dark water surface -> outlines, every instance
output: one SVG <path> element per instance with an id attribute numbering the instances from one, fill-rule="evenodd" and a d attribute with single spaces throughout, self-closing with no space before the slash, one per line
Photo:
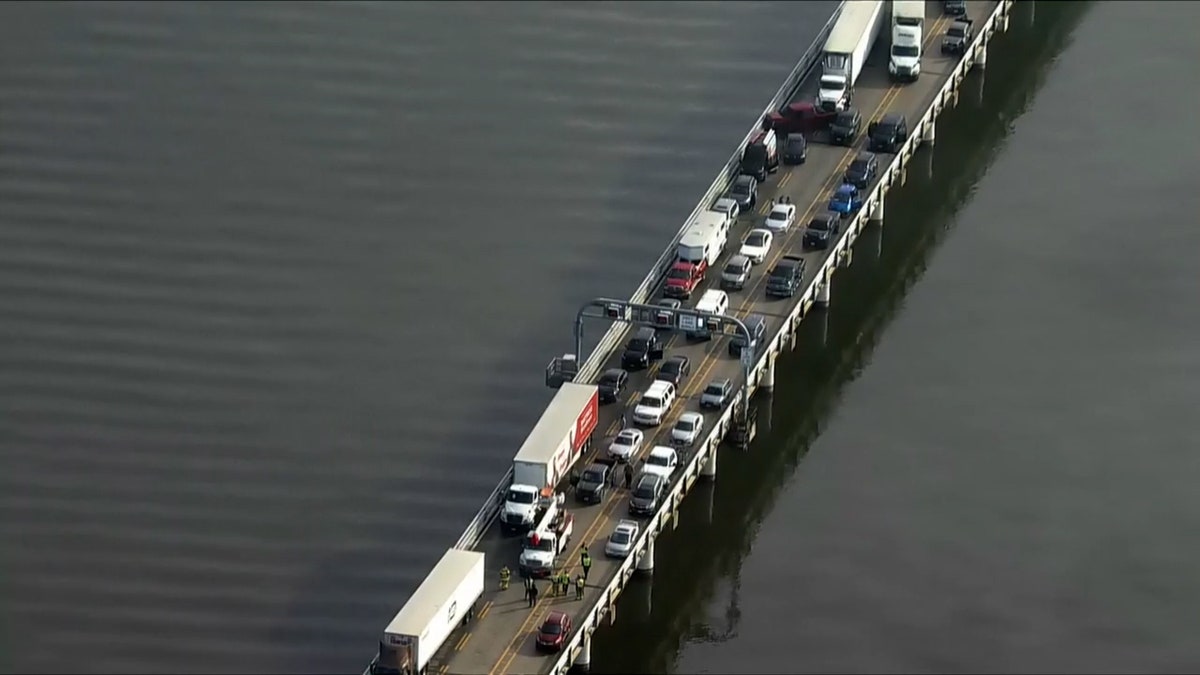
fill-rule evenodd
<path id="1" fill-rule="evenodd" d="M 550 397 L 541 380 L 545 361 L 570 347 L 570 321 L 581 300 L 633 290 L 830 13 L 836 3 L 405 3 L 0 3 L 0 448 L 3 527 L 0 670 L 26 672 L 355 672 L 370 658 L 379 632 L 478 508 Z"/>
<path id="2" fill-rule="evenodd" d="M 634 591 L 618 624 L 596 641 L 594 663 L 601 672 L 1125 672 L 1195 672 L 1200 656 L 1195 630 L 1200 594 L 1194 563 L 1200 556 L 1200 438 L 1195 413 L 1200 396 L 1200 235 L 1195 214 L 1200 211 L 1200 142 L 1194 130 L 1198 5 L 1186 3 L 1038 3 L 1018 3 L 1012 31 L 998 42 L 981 87 L 977 75 L 938 131 L 937 148 L 914 159 L 907 186 L 889 198 L 886 228 L 859 243 L 851 271 L 838 276 L 827 322 L 807 322 L 798 351 L 784 362 L 770 415 L 771 433 L 746 456 L 723 455 L 711 501 L 702 493 L 686 502 L 681 528 L 659 547 L 657 570 L 688 569 L 688 574 L 659 575 Z"/>

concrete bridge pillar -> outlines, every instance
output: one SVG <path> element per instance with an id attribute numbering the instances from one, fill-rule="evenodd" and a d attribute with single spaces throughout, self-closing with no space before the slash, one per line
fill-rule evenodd
<path id="1" fill-rule="evenodd" d="M 580 651 L 575 660 L 574 665 L 584 672 L 590 668 L 591 634 L 585 631 L 583 639 L 581 643 Z"/>
<path id="2" fill-rule="evenodd" d="M 705 478 L 715 480 L 717 473 L 717 450 L 714 448 L 708 455 L 702 468 L 701 467 L 700 475 Z"/>
<path id="3" fill-rule="evenodd" d="M 980 70 L 985 70 L 987 63 L 987 42 L 983 40 L 980 45 L 975 62 L 975 67 Z"/>
<path id="4" fill-rule="evenodd" d="M 767 360 L 762 377 L 759 383 L 759 387 L 764 390 L 772 390 L 775 385 L 775 368 L 776 354 L 771 354 Z"/>
<path id="5" fill-rule="evenodd" d="M 932 146 L 935 144 L 935 136 L 936 124 L 932 117 L 924 127 L 922 139 L 922 144 Z"/>
<path id="6" fill-rule="evenodd" d="M 817 293 L 816 303 L 823 307 L 827 307 L 831 301 L 832 274 L 824 280 Z"/>
<path id="7" fill-rule="evenodd" d="M 840 252 L 839 259 L 839 267 L 847 268 L 853 263 L 853 247 L 847 246 Z"/>
<path id="8" fill-rule="evenodd" d="M 649 573 L 653 572 L 654 566 L 654 539 L 650 538 L 643 553 L 637 564 L 637 570 L 644 573 Z"/>
<path id="9" fill-rule="evenodd" d="M 882 226 L 884 219 L 884 204 L 885 200 L 882 194 L 879 199 L 875 203 L 872 208 L 869 215 L 869 222 Z"/>

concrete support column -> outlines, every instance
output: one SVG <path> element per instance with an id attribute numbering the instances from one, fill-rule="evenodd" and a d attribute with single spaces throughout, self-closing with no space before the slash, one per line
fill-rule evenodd
<path id="1" fill-rule="evenodd" d="M 1031 0 L 1028 2 L 1029 10 L 1029 24 L 1032 28 L 1035 22 L 1036 0 Z"/>
<path id="2" fill-rule="evenodd" d="M 717 474 L 717 450 L 713 449 L 706 458 L 705 462 L 701 469 L 700 474 L 703 477 L 709 479 L 715 479 Z"/>
<path id="3" fill-rule="evenodd" d="M 759 387 L 764 390 L 772 390 L 775 385 L 775 366 L 776 356 L 773 354 L 768 357 L 763 374 L 759 383 Z"/>
<path id="4" fill-rule="evenodd" d="M 853 247 L 845 247 L 840 253 L 839 261 L 838 262 L 840 267 L 847 268 L 853 263 Z"/>
<path id="5" fill-rule="evenodd" d="M 873 206 L 869 215 L 869 222 L 879 225 L 882 225 L 884 220 L 884 204 L 885 200 L 882 194 L 878 201 Z"/>
<path id="6" fill-rule="evenodd" d="M 591 637 L 590 633 L 585 632 L 581 645 L 580 651 L 575 660 L 575 666 L 582 670 L 587 670 L 590 666 Z"/>
<path id="7" fill-rule="evenodd" d="M 705 524 L 711 525 L 714 519 L 715 493 L 715 488 L 712 486 L 701 486 L 700 490 L 702 491 L 705 506 L 704 510 L 705 516 Z"/>
<path id="8" fill-rule="evenodd" d="M 924 133 L 922 139 L 922 144 L 932 146 L 935 144 L 935 136 L 936 124 L 932 118 L 924 127 Z"/>
<path id="9" fill-rule="evenodd" d="M 609 604 L 607 611 L 609 619 L 610 626 L 615 624 L 617 616 L 617 603 L 614 601 Z"/>
<path id="10" fill-rule="evenodd" d="M 652 572 L 654 568 L 654 539 L 650 538 L 642 555 L 637 564 L 637 570 L 641 572 L 648 573 Z"/>
<path id="11" fill-rule="evenodd" d="M 829 276 L 819 288 L 817 294 L 816 303 L 821 306 L 826 307 L 831 303 L 831 296 L 832 276 Z"/>
<path id="12" fill-rule="evenodd" d="M 987 43 L 986 42 L 981 42 L 975 63 L 975 67 L 980 70 L 985 70 L 987 62 Z"/>

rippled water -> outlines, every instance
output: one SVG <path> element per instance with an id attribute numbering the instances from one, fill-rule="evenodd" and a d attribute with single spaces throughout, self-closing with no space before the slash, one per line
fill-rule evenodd
<path id="1" fill-rule="evenodd" d="M 541 383 L 544 361 L 569 347 L 570 319 L 580 300 L 633 289 L 827 17 L 835 3 L 337 3 L 95 3 L 0 4 L 0 450 L 3 460 L 3 668 L 10 671 L 137 672 L 348 672 L 369 658 L 378 632 L 474 513 L 550 396 Z"/>

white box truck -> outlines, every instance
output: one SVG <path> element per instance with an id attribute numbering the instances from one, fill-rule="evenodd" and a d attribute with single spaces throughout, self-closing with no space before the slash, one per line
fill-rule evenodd
<path id="1" fill-rule="evenodd" d="M 545 500 L 559 498 L 552 492 L 578 459 L 590 446 L 592 435 L 598 423 L 598 386 L 570 382 L 562 385 L 514 458 L 513 465 L 513 476 L 500 517 L 502 530 L 507 534 L 528 532 L 549 503 Z"/>
<path id="2" fill-rule="evenodd" d="M 816 105 L 823 110 L 829 111 L 846 109 L 851 104 L 854 86 L 884 22 L 885 16 L 883 0 L 847 0 L 825 44 L 822 60 L 822 71 Z"/>
<path id="3" fill-rule="evenodd" d="M 378 655 L 369 668 L 371 675 L 414 675 L 425 673 L 430 660 L 456 628 L 473 618 L 476 602 L 483 593 L 485 581 L 485 555 L 481 552 L 450 549 L 386 628 L 380 644 Z"/>
<path id="4" fill-rule="evenodd" d="M 891 44 L 889 62 L 889 74 L 892 79 L 898 81 L 916 81 L 920 76 L 924 34 L 924 0 L 892 0 Z"/>

